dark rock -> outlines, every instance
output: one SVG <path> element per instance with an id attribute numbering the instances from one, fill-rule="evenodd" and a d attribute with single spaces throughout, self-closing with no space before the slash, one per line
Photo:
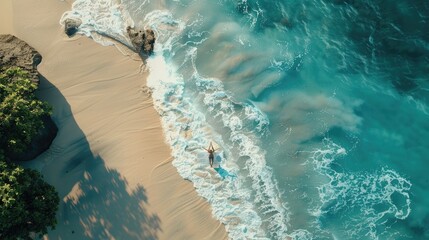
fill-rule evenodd
<path id="1" fill-rule="evenodd" d="M 72 37 L 78 30 L 78 29 L 82 22 L 80 20 L 76 19 L 66 19 L 64 23 L 65 25 L 65 33 L 70 37 Z"/>
<path id="2" fill-rule="evenodd" d="M 39 83 L 39 74 L 37 70 L 37 66 L 42 60 L 42 56 L 33 48 L 23 41 L 12 35 L 0 35 L 0 68 L 6 68 L 16 66 L 21 68 L 29 72 L 30 79 L 37 84 Z M 28 149 L 25 153 L 7 155 L 12 160 L 22 161 L 31 160 L 49 148 L 50 145 L 57 133 L 58 129 L 50 117 L 43 118 L 44 128 L 40 129 L 38 134 L 32 141 Z"/>
<path id="3" fill-rule="evenodd" d="M 140 54 L 147 55 L 151 55 L 153 52 L 154 48 L 154 44 L 156 39 L 154 31 L 150 29 L 142 30 L 136 30 L 133 28 L 129 26 L 128 28 L 127 26 L 127 32 L 134 47 L 136 51 Z"/>
<path id="4" fill-rule="evenodd" d="M 37 83 L 39 82 L 38 77 L 37 65 L 41 62 L 42 57 L 36 50 L 23 41 L 12 35 L 7 34 L 3 35 L 0 34 L 0 67 L 8 68 L 9 67 L 16 66 L 29 72 L 30 78 L 33 82 Z"/>

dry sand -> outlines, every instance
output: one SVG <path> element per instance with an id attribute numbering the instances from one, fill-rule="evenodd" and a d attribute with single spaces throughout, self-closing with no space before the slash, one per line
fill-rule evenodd
<path id="1" fill-rule="evenodd" d="M 13 34 L 14 32 L 13 28 L 12 13 L 12 1 L 10 0 L 0 0 L 0 34 L 4 33 Z"/>
<path id="2" fill-rule="evenodd" d="M 146 73 L 142 73 L 142 63 L 122 55 L 115 47 L 102 47 L 86 37 L 76 37 L 69 39 L 59 24 L 60 15 L 71 7 L 70 2 L 55 0 L 1 0 L 0 9 L 0 33 L 13 33 L 41 53 L 43 60 L 38 69 L 45 79 L 41 81 L 39 96 L 52 104 L 54 108 L 53 119 L 59 128 L 59 132 L 50 149 L 26 165 L 40 170 L 47 181 L 55 186 L 59 193 L 61 200 L 57 228 L 49 232 L 44 239 L 217 239 L 227 239 L 224 226 L 212 217 L 210 205 L 196 194 L 191 183 L 182 179 L 171 164 L 170 148 L 164 143 L 159 117 L 154 109 L 150 96 L 144 89 Z"/>

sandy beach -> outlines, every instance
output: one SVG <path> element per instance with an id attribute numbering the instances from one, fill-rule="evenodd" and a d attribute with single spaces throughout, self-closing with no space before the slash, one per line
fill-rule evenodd
<path id="1" fill-rule="evenodd" d="M 141 61 L 133 57 L 122 55 L 114 46 L 104 47 L 83 36 L 67 37 L 59 23 L 62 14 L 71 7 L 71 1 L 47 0 L 1 0 L 0 5 L 0 33 L 12 33 L 32 46 L 43 56 L 43 62 L 37 67 L 42 77 L 38 96 L 53 105 L 53 119 L 60 131 L 48 151 L 24 165 L 41 170 L 46 181 L 55 186 L 61 198 L 60 209 L 57 215 L 58 223 L 57 227 L 46 235 L 44 239 L 227 239 L 224 226 L 212 217 L 210 205 L 195 192 L 191 182 L 183 180 L 171 164 L 170 148 L 164 141 L 158 113 L 154 110 L 150 94 L 145 89 L 145 71 Z"/>

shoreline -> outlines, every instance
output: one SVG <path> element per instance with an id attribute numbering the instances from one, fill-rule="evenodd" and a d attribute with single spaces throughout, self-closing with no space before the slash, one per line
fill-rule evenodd
<path id="1" fill-rule="evenodd" d="M 83 36 L 68 38 L 59 23 L 60 16 L 71 7 L 69 2 L 41 0 L 34 1 L 16 0 L 8 0 L 0 6 L 10 6 L 14 12 L 3 15 L 8 8 L 0 8 L 3 16 L 7 16 L 9 23 L 0 24 L 0 32 L 9 31 L 36 49 L 43 57 L 42 63 L 37 67 L 42 77 L 38 92 L 40 97 L 54 106 L 53 118 L 59 129 L 58 135 L 49 150 L 25 165 L 40 170 L 49 184 L 55 185 L 61 199 L 57 228 L 46 235 L 44 239 L 183 239 L 227 239 L 227 235 L 223 224 L 213 218 L 210 205 L 202 197 L 198 196 L 191 183 L 181 178 L 171 163 L 172 159 L 169 146 L 165 143 L 159 116 L 154 109 L 151 97 L 143 89 L 147 73 L 141 73 L 142 60 L 133 60 L 134 56 L 124 56 L 113 46 L 104 47 Z"/>

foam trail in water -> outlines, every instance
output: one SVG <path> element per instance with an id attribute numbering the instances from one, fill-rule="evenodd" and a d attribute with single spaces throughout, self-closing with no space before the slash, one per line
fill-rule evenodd
<path id="1" fill-rule="evenodd" d="M 217 139 L 217 142 L 221 142 L 220 137 L 211 129 L 205 125 L 205 117 L 196 111 L 190 103 L 190 99 L 186 99 L 183 94 L 183 80 L 175 76 L 175 71 L 170 71 L 163 57 L 160 55 L 148 60 L 148 64 L 151 73 L 148 79 L 148 86 L 152 88 L 153 92 L 153 98 L 157 109 L 161 115 L 164 128 L 167 140 L 172 147 L 173 155 L 175 159 L 173 163 L 178 169 L 180 174 L 184 177 L 192 181 L 198 192 L 210 202 L 213 207 L 215 216 L 226 224 L 227 229 L 230 233 L 230 238 L 237 239 L 263 237 L 266 235 L 261 228 L 262 220 L 254 209 L 251 199 L 251 190 L 244 187 L 240 176 L 234 181 L 222 181 L 215 175 L 207 169 L 207 160 L 205 154 L 201 149 L 212 138 Z M 238 167 L 231 161 L 223 162 L 223 167 L 229 171 L 234 173 Z"/>
<path id="2" fill-rule="evenodd" d="M 241 183 L 239 180 L 233 181 L 222 181 L 215 176 L 211 171 L 207 171 L 207 159 L 201 147 L 205 146 L 214 133 L 203 125 L 205 119 L 203 115 L 195 113 L 191 106 L 183 96 L 183 80 L 176 76 L 174 71 L 169 71 L 165 59 L 161 56 L 157 56 L 148 60 L 148 65 L 150 69 L 151 73 L 148 79 L 148 86 L 152 88 L 153 92 L 153 98 L 157 109 L 161 116 L 167 140 L 172 147 L 172 153 L 175 159 L 173 164 L 184 178 L 191 180 L 199 193 L 208 200 L 213 207 L 214 215 L 225 223 L 231 237 L 238 240 L 244 236 L 251 237 L 263 237 L 264 234 L 260 228 L 261 222 L 260 218 L 253 209 L 252 204 L 242 201 L 249 198 L 250 193 L 239 191 Z M 232 164 L 227 162 L 222 166 L 228 170 Z M 236 201 L 235 205 L 230 204 L 229 201 Z"/>
<path id="3" fill-rule="evenodd" d="M 324 149 L 318 149 L 313 152 L 312 161 L 315 167 L 315 170 L 328 178 L 329 182 L 318 187 L 321 205 L 312 210 L 312 214 L 318 217 L 323 224 L 325 218 L 333 215 L 340 221 L 345 221 L 341 226 L 345 226 L 343 237 L 361 238 L 363 235 L 372 239 L 393 239 L 396 233 L 389 230 L 389 225 L 396 221 L 391 219 L 404 219 L 408 217 L 411 211 L 411 202 L 409 192 L 411 188 L 411 182 L 392 170 L 383 168 L 372 173 L 349 173 L 338 171 L 333 168 L 335 161 L 343 156 L 347 155 L 347 151 L 342 147 L 334 143 L 328 139 L 324 139 Z M 354 212 L 354 214 L 342 214 L 343 211 Z"/>

